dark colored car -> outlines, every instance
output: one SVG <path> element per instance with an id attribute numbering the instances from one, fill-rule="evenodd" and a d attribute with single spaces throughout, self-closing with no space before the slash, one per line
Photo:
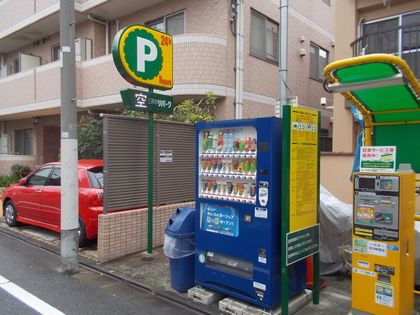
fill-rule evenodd
<path id="1" fill-rule="evenodd" d="M 41 166 L 19 181 L 19 183 L 6 188 L 3 193 L 3 212 L 7 224 L 13 227 L 23 223 L 34 225 L 58 232 L 61 232 L 61 164 L 58 162 L 53 162 Z M 103 160 L 79 160 L 78 165 L 79 207 L 79 246 L 85 246 L 91 240 L 97 238 L 98 224 L 98 215 L 103 212 Z"/>

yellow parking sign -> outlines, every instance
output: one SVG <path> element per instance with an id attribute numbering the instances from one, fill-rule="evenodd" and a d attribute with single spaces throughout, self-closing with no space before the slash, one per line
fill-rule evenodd
<path id="1" fill-rule="evenodd" d="M 120 74 L 129 82 L 134 85 L 141 86 L 152 87 L 163 90 L 171 89 L 173 86 L 173 39 L 171 35 L 148 28 L 142 25 L 131 25 L 119 31 L 114 40 L 112 51 L 114 62 Z"/>

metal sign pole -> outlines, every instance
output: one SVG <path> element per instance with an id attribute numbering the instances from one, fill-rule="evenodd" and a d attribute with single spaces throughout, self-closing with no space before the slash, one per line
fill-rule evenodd
<path id="1" fill-rule="evenodd" d="M 148 251 L 147 249 L 148 254 L 152 254 L 153 246 L 153 113 L 149 108 L 148 113 Z M 149 88 L 149 92 L 153 94 L 153 88 Z"/>
<path id="2" fill-rule="evenodd" d="M 281 291 L 281 315 L 288 315 L 288 302 L 289 298 L 288 293 L 288 285 L 289 279 L 288 275 L 287 254 L 287 242 L 286 237 L 289 232 L 289 187 L 285 183 L 290 183 L 290 172 L 285 170 L 290 170 L 290 120 L 291 122 L 290 106 L 284 106 L 282 111 L 283 119 L 282 142 L 282 153 L 283 151 L 282 164 L 282 183 L 281 224 Z"/>
<path id="3" fill-rule="evenodd" d="M 318 305 L 320 296 L 320 253 L 318 252 L 313 255 L 313 304 Z M 317 196 L 317 221 L 319 224 L 320 220 L 319 214 L 320 194 L 320 156 L 321 134 L 321 114 L 318 117 L 318 153 L 317 151 L 318 159 L 318 163 L 317 168 L 318 166 L 317 183 L 318 181 L 317 188 L 318 189 Z"/>

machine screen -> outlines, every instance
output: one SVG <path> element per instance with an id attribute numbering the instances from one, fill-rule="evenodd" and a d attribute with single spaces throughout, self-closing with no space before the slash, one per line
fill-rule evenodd
<path id="1" fill-rule="evenodd" d="M 362 189 L 367 189 L 374 190 L 375 188 L 375 178 L 367 177 L 359 177 L 359 188 Z"/>
<path id="2" fill-rule="evenodd" d="M 222 234 L 234 237 L 237 237 L 239 233 L 239 219 L 238 210 L 232 207 L 212 204 L 205 203 L 201 205 L 201 221 L 200 225 L 202 230 L 214 233 Z"/>

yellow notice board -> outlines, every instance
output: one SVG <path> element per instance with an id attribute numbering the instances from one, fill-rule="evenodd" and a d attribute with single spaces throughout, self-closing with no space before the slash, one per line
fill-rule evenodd
<path id="1" fill-rule="evenodd" d="M 291 107 L 290 142 L 290 232 L 300 230 L 317 224 L 318 186 L 318 118 L 319 112 L 306 109 Z"/>

